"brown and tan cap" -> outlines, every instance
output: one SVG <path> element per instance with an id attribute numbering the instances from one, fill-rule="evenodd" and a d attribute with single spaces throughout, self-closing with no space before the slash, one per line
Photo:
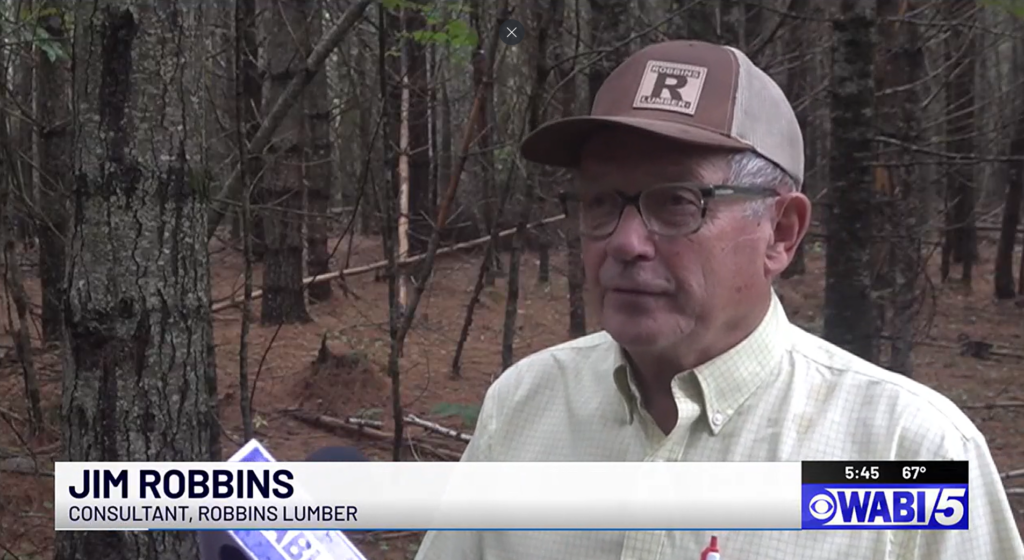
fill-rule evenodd
<path id="1" fill-rule="evenodd" d="M 639 129 L 683 143 L 727 149 L 755 151 L 787 172 L 802 186 L 804 170 L 803 138 L 795 114 L 785 95 L 773 79 L 752 63 L 746 55 L 734 48 L 695 41 L 672 41 L 649 46 L 634 54 L 610 74 L 597 93 L 590 116 L 573 117 L 547 123 L 528 136 L 520 148 L 526 159 L 542 164 L 564 167 L 576 167 L 584 144 L 596 131 L 614 127 Z"/>

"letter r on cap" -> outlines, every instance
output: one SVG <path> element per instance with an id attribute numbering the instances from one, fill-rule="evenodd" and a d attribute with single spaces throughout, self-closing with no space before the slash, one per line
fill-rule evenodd
<path id="1" fill-rule="evenodd" d="M 682 75 L 673 75 L 661 72 L 657 74 L 650 96 L 653 98 L 661 98 L 664 91 L 668 91 L 669 95 L 673 101 L 682 101 L 683 97 L 681 91 L 687 84 L 687 77 Z"/>

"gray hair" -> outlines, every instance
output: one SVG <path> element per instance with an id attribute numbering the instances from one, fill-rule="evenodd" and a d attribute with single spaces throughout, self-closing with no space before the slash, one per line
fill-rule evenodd
<path id="1" fill-rule="evenodd" d="M 798 191 L 798 186 L 794 178 L 771 161 L 752 151 L 745 151 L 732 154 L 728 157 L 729 176 L 728 183 L 734 185 L 753 185 L 774 187 L 780 194 Z M 766 199 L 757 199 L 749 203 L 748 210 L 752 217 L 760 218 L 768 207 L 770 200 Z"/>

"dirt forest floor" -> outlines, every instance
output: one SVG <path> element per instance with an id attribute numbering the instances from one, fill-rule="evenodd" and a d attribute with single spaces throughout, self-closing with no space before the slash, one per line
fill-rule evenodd
<path id="1" fill-rule="evenodd" d="M 313 323 L 282 327 L 252 327 L 249 366 L 256 385 L 254 405 L 257 436 L 280 460 L 299 460 L 322 445 L 356 445 L 375 460 L 390 460 L 390 442 L 379 432 L 390 432 L 389 384 L 384 374 L 387 352 L 387 285 L 371 273 L 348 278 L 349 297 L 336 286 L 332 301 L 310 306 Z M 935 317 L 915 352 L 916 378 L 942 392 L 963 407 L 985 434 L 1001 472 L 1024 468 L 1024 348 L 1024 310 L 1017 301 L 996 302 L 991 298 L 992 243 L 985 242 L 973 293 L 966 293 L 956 281 L 935 288 Z M 471 432 L 472 412 L 499 371 L 505 286 L 503 278 L 485 291 L 476 312 L 459 379 L 450 377 L 452 357 L 479 264 L 479 253 L 443 256 L 419 311 L 403 357 L 402 392 L 405 413 L 458 430 Z M 31 559 L 52 557 L 52 478 L 46 475 L 57 453 L 60 373 L 57 351 L 38 349 L 35 358 L 43 386 L 48 430 L 30 443 L 43 474 L 10 473 L 25 466 L 25 458 L 0 457 L 0 559 Z M 515 356 L 519 358 L 567 338 L 567 304 L 563 257 L 553 256 L 551 284 L 538 285 L 536 255 L 525 257 Z M 241 445 L 237 364 L 240 312 L 233 308 L 214 315 L 225 458 Z M 807 275 L 782 282 L 780 289 L 791 320 L 817 333 L 821 329 L 824 259 L 820 249 L 810 243 Z M 24 429 L 25 407 L 20 372 L 12 352 L 6 294 L 0 301 L 0 409 L 20 431 Z M 412 558 L 421 535 L 417 533 L 351 534 L 370 560 Z M 242 263 L 238 254 L 215 241 L 211 246 L 215 301 L 241 290 Z M 457 457 L 464 445 L 457 440 L 411 426 L 411 443 L 404 451 L 409 459 L 442 460 Z M 315 426 L 295 418 L 297 408 L 308 416 L 357 417 L 383 422 L 376 432 L 362 436 L 345 427 Z M 959 355 L 957 339 L 962 334 L 994 344 L 994 354 L 986 360 Z M 356 239 L 349 266 L 372 263 L 382 257 L 378 240 Z M 0 422 L 0 453 L 25 455 L 24 447 L 6 422 Z M 337 358 L 322 366 L 313 365 L 323 336 Z M 39 292 L 35 269 L 28 262 L 24 268 L 28 291 L 38 305 Z M 1024 527 L 1024 496 L 1010 496 L 1020 526 Z M 1010 480 L 1005 485 L 1024 487 L 1024 479 Z"/>

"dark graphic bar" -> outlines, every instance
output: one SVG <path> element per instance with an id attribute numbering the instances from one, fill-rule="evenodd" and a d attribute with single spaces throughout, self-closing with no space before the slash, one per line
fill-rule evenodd
<path id="1" fill-rule="evenodd" d="M 862 484 L 866 485 L 881 484 L 968 484 L 968 461 L 803 461 L 802 466 L 802 484 Z"/>

